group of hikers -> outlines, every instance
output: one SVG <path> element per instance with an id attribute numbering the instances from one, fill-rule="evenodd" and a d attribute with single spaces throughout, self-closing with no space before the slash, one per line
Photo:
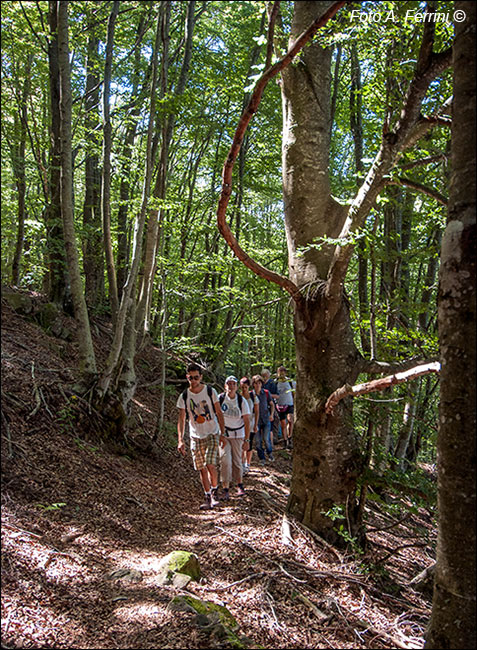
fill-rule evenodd
<path id="1" fill-rule="evenodd" d="M 203 375 L 199 364 L 191 363 L 187 367 L 188 388 L 183 391 L 176 402 L 179 410 L 178 426 L 178 450 L 183 456 L 187 455 L 184 439 L 186 419 L 189 423 L 190 445 L 194 468 L 198 471 L 205 494 L 205 499 L 200 509 L 207 510 L 219 505 L 220 500 L 229 501 L 231 484 L 235 484 L 238 496 L 245 496 L 243 476 L 249 471 L 254 447 L 261 465 L 274 461 L 272 427 L 278 416 L 282 439 L 285 448 L 291 449 L 294 417 L 294 400 L 295 382 L 289 379 L 283 366 L 278 367 L 276 380 L 272 380 L 270 371 L 265 369 L 251 379 L 244 377 L 239 381 L 233 374 L 225 379 L 224 392 L 219 395 L 213 387 L 203 383 Z M 219 468 L 222 490 L 219 497 Z"/>

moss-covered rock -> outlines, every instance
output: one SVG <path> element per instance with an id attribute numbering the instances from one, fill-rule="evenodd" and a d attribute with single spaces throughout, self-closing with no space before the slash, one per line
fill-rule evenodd
<path id="1" fill-rule="evenodd" d="M 2 299 L 6 300 L 12 309 L 18 313 L 25 315 L 30 314 L 33 309 L 33 303 L 31 299 L 27 294 L 11 290 L 5 287 L 2 287 Z"/>
<path id="2" fill-rule="evenodd" d="M 175 574 L 180 574 L 189 576 L 191 580 L 199 581 L 201 575 L 199 562 L 197 556 L 193 553 L 185 551 L 173 551 L 162 559 L 159 566 L 160 581 L 164 584 L 169 584 L 173 582 Z"/>
<path id="3" fill-rule="evenodd" d="M 236 620 L 226 607 L 217 604 L 210 601 L 203 601 L 192 596 L 176 596 L 169 604 L 169 609 L 176 611 L 185 611 L 195 614 L 198 625 L 204 630 L 208 630 L 211 635 L 234 648 L 248 648 L 250 644 L 250 640 L 238 634 L 239 625 Z"/>

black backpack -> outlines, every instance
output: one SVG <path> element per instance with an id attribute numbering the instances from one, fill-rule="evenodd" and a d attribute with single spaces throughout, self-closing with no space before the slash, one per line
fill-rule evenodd
<path id="1" fill-rule="evenodd" d="M 236 393 L 238 401 L 238 406 L 240 411 L 242 411 L 242 404 L 243 398 L 241 394 L 240 393 Z M 225 393 L 221 393 L 219 396 L 219 400 L 221 407 L 225 398 Z"/>
<path id="2" fill-rule="evenodd" d="M 187 405 L 187 397 L 188 389 L 186 388 L 182 393 L 182 397 L 184 402 L 186 419 L 186 421 L 189 417 Z M 208 395 L 213 409 L 213 402 L 212 397 L 213 393 L 212 391 L 212 387 L 208 385 L 206 385 Z"/>

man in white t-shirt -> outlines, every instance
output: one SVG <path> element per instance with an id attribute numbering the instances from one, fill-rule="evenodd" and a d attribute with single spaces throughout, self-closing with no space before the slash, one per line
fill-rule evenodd
<path id="1" fill-rule="evenodd" d="M 208 510 L 220 503 L 217 497 L 218 485 L 218 476 L 217 467 L 219 459 L 219 445 L 225 445 L 225 424 L 217 393 L 213 388 L 202 383 L 202 372 L 198 364 L 189 364 L 187 368 L 187 379 L 190 386 L 179 397 L 176 405 L 179 409 L 179 416 L 177 428 L 178 434 L 178 450 L 184 457 L 186 453 L 184 437 L 186 415 L 186 408 L 189 421 L 190 443 L 193 460 L 194 468 L 199 471 L 205 494 L 205 500 L 199 509 Z"/>
<path id="2" fill-rule="evenodd" d="M 245 492 L 242 480 L 243 475 L 242 452 L 248 450 L 250 435 L 250 410 L 246 399 L 241 395 L 237 393 L 238 381 L 235 376 L 229 376 L 225 381 L 225 392 L 218 396 L 225 423 L 225 435 L 226 441 L 224 446 L 220 448 L 220 458 L 221 476 L 223 491 L 223 499 L 228 501 L 231 479 L 237 485 L 237 496 L 244 496 Z"/>

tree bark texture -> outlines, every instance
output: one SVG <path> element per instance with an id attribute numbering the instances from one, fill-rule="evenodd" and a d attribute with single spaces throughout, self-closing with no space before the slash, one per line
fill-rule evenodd
<path id="1" fill-rule="evenodd" d="M 60 157 L 60 82 L 58 62 L 58 37 L 57 24 L 58 4 L 57 0 L 50 0 L 48 17 L 49 21 L 48 63 L 49 75 L 49 88 L 51 119 L 50 126 L 50 141 L 48 187 L 48 203 L 45 210 L 45 220 L 48 262 L 47 286 L 50 301 L 63 305 L 66 293 L 66 281 L 67 275 L 62 220 L 61 216 Z"/>
<path id="2" fill-rule="evenodd" d="M 476 415 L 476 350 L 475 346 L 476 318 L 475 286 L 476 276 L 476 212 L 475 143 L 476 136 L 475 73 L 475 49 L 476 5 L 471 2 L 455 2 L 455 8 L 466 13 L 466 21 L 455 24 L 454 67 L 454 96 L 451 144 L 451 175 L 448 222 L 442 241 L 438 312 L 439 333 L 441 348 L 441 396 L 438 441 L 438 503 L 439 521 L 435 580 L 431 621 L 427 632 L 425 648 L 476 648 L 476 505 L 475 501 Z"/>
<path id="3" fill-rule="evenodd" d="M 282 72 L 283 135 L 282 156 L 284 202 L 290 278 L 302 291 L 303 300 L 295 306 L 296 375 L 297 379 L 292 480 L 288 508 L 290 513 L 332 542 L 340 542 L 332 521 L 325 513 L 338 504 L 345 507 L 350 535 L 357 531 L 355 490 L 360 464 L 357 438 L 352 426 L 352 401 L 344 399 L 332 415 L 325 412 L 326 397 L 344 383 L 355 380 L 358 355 L 350 325 L 349 307 L 343 295 L 331 328 L 325 321 L 326 306 L 325 283 L 334 251 L 332 246 L 310 247 L 310 243 L 322 236 L 337 237 L 341 231 L 346 217 L 346 208 L 332 200 L 329 183 L 331 52 L 318 42 L 313 42 L 302 51 L 298 60 Z M 290 39 L 291 41 L 330 6 L 329 2 L 296 2 Z"/>
<path id="4" fill-rule="evenodd" d="M 18 96 L 21 102 L 20 115 L 15 117 L 15 136 L 18 135 L 18 144 L 16 143 L 16 136 L 12 154 L 12 164 L 18 196 L 17 212 L 18 218 L 18 223 L 16 243 L 14 255 L 12 263 L 12 285 L 18 285 L 20 278 L 20 268 L 23 250 L 26 212 L 26 187 L 25 164 L 27 109 L 27 102 L 30 92 L 30 75 L 31 55 L 29 55 L 25 64 L 24 84 L 21 93 L 19 88 L 17 88 Z"/>
<path id="5" fill-rule="evenodd" d="M 83 208 L 83 223 L 86 235 L 83 245 L 83 266 L 85 278 L 85 292 L 87 304 L 91 307 L 101 305 L 104 288 L 103 249 L 100 197 L 101 181 L 100 183 L 99 154 L 100 142 L 98 137 L 99 117 L 99 94 L 100 80 L 97 73 L 99 61 L 98 49 L 99 45 L 99 39 L 94 33 L 90 33 L 88 40 L 87 75 L 86 81 L 85 116 L 85 138 L 86 142 L 85 175 L 85 192 Z"/>
<path id="6" fill-rule="evenodd" d="M 78 251 L 74 224 L 73 201 L 73 176 L 71 136 L 72 121 L 72 102 L 69 59 L 68 28 L 68 2 L 64 0 L 58 3 L 58 56 L 60 83 L 60 116 L 61 152 L 61 206 L 67 263 L 69 272 L 75 317 L 78 325 L 77 336 L 80 361 L 79 366 L 84 382 L 87 386 L 96 373 L 96 366 L 88 315 L 80 271 Z"/>
<path id="7" fill-rule="evenodd" d="M 113 57 L 113 45 L 116 19 L 119 11 L 119 0 L 114 0 L 108 23 L 108 31 L 105 58 L 103 93 L 103 115 L 104 119 L 103 130 L 103 166 L 101 196 L 103 231 L 103 240 L 109 288 L 109 296 L 113 321 L 116 322 L 119 306 L 116 272 L 114 262 L 111 234 L 111 165 L 112 131 L 110 116 L 110 92 Z"/>

